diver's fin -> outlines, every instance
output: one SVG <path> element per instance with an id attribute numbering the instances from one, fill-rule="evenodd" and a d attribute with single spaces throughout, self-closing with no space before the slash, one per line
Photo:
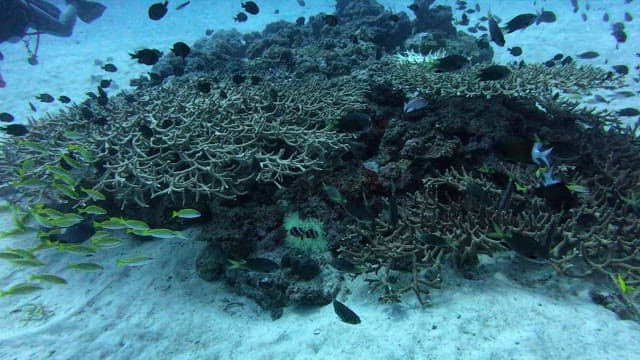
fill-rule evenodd
<path id="1" fill-rule="evenodd" d="M 85 0 L 68 0 L 67 2 L 71 5 L 75 7 L 77 12 L 78 17 L 85 23 L 91 23 L 102 15 L 106 8 L 104 5 L 96 2 Z"/>

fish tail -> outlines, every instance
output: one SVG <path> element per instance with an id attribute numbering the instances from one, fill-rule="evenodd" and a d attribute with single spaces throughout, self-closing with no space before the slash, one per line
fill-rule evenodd
<path id="1" fill-rule="evenodd" d="M 228 260 L 231 265 L 229 268 L 232 269 L 243 269 L 246 262 L 245 260 L 238 260 L 228 259 Z"/>

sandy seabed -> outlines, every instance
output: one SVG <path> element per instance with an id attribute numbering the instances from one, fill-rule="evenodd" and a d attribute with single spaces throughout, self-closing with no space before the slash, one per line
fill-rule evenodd
<path id="1" fill-rule="evenodd" d="M 129 240 L 124 247 L 100 251 L 99 258 L 90 259 L 78 254 L 44 253 L 42 258 L 48 264 L 36 271 L 59 274 L 69 280 L 67 286 L 45 285 L 46 289 L 35 294 L 0 298 L 0 359 L 423 359 L 631 359 L 637 356 L 640 342 L 640 324 L 618 320 L 615 314 L 591 302 L 587 293 L 593 284 L 560 276 L 543 266 L 528 263 L 510 254 L 486 260 L 487 277 L 476 281 L 465 280 L 455 273 L 447 274 L 442 289 L 432 291 L 431 305 L 422 308 L 410 294 L 401 305 L 380 305 L 360 278 L 346 283 L 351 294 L 339 297 L 361 316 L 362 324 L 355 326 L 340 322 L 330 305 L 319 308 L 287 308 L 282 318 L 275 322 L 251 300 L 233 293 L 222 283 L 208 283 L 196 277 L 194 261 L 204 243 L 174 239 L 143 243 Z M 90 25 L 79 23 L 72 38 L 43 37 L 37 66 L 27 65 L 25 48 L 19 44 L 0 44 L 5 59 L 0 62 L 0 71 L 9 85 L 0 90 L 0 111 L 13 113 L 22 124 L 28 116 L 40 116 L 62 105 L 37 103 L 33 97 L 44 92 L 81 101 L 87 91 L 93 91 L 101 78 L 112 78 L 117 89 L 128 89 L 128 80 L 144 74 L 149 68 L 130 60 L 128 53 L 143 47 L 155 47 L 166 52 L 176 40 L 191 43 L 203 36 L 205 29 L 227 29 L 235 26 L 240 31 L 260 30 L 275 18 L 288 20 L 333 10 L 333 1 L 307 0 L 304 8 L 295 1 L 259 1 L 262 13 L 243 24 L 234 24 L 232 18 L 239 9 L 239 1 L 194 1 L 181 11 L 172 11 L 160 22 L 150 22 L 145 15 L 151 1 L 109 1 L 103 17 Z M 558 21 L 508 35 L 507 46 L 522 46 L 527 62 L 545 61 L 557 53 L 576 54 L 593 49 L 602 55 L 588 63 L 606 66 L 620 64 L 636 65 L 638 20 L 625 23 L 630 39 L 617 50 L 609 29 L 612 22 L 621 21 L 625 10 L 640 18 L 640 4 L 623 5 L 624 1 L 590 1 L 589 11 L 584 0 L 578 13 L 572 13 L 570 1 L 508 1 L 479 1 L 484 15 L 488 9 L 504 19 L 544 7 L 557 13 Z M 1 289 L 26 280 L 34 269 L 16 268 L 7 262 L 0 262 L 0 285 Z M 115 259 L 136 254 L 152 255 L 155 260 L 141 268 L 115 266 Z M 66 263 L 92 260 L 105 266 L 102 272 L 75 272 L 63 268 Z M 2 246 L 29 247 L 37 242 L 33 233 L 0 240 Z M 24 305 L 42 305 L 42 317 L 25 321 Z M 106 73 L 93 63 L 95 59 L 113 62 L 120 68 L 117 73 Z M 410 1 L 380 1 L 395 11 L 404 10 Z M 635 98 L 614 100 L 610 107 L 639 106 Z M 496 63 L 514 60 L 506 49 L 496 49 Z M 0 229 L 12 228 L 12 218 L 4 213 L 0 219 Z M 605 10 L 611 17 L 609 24 L 600 20 Z M 39 108 L 35 114 L 29 110 L 29 100 Z M 579 16 L 583 11 L 589 16 L 586 22 Z M 437 1 L 443 5 L 454 1 Z M 180 3 L 171 1 L 170 8 Z"/>

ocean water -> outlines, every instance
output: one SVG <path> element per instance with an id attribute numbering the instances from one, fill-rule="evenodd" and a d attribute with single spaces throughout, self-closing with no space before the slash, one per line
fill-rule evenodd
<path id="1" fill-rule="evenodd" d="M 638 120 L 640 4 L 634 0 L 420 1 L 168 1 L 163 15 L 164 2 L 103 0 L 104 13 L 89 23 L 78 19 L 69 37 L 38 34 L 0 43 L 0 121 L 0 185 L 2 200 L 0 223 L 0 359 L 345 359 L 633 359 L 640 336 L 638 305 L 640 228 L 638 222 L 640 146 L 634 126 Z M 502 47 L 489 35 L 489 16 L 497 21 L 506 42 Z M 519 29 L 507 33 L 507 23 L 523 13 L 529 16 L 511 24 Z M 178 55 L 178 41 L 190 48 L 188 55 Z M 43 1 L 22 1 L 30 12 Z M 65 1 L 47 1 L 65 12 Z"/>

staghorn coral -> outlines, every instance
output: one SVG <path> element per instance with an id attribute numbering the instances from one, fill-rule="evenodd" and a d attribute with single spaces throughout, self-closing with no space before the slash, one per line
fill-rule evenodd
<path id="1" fill-rule="evenodd" d="M 483 97 L 490 98 L 494 96 L 503 95 L 509 97 L 526 97 L 535 99 L 550 95 L 558 90 L 562 93 L 588 93 L 591 89 L 610 86 L 621 86 L 621 78 L 613 78 L 604 70 L 591 66 L 570 64 L 562 66 L 547 67 L 541 64 L 509 66 L 512 72 L 505 80 L 491 81 L 478 81 L 477 76 L 480 69 L 487 68 L 488 64 L 477 64 L 456 72 L 442 73 L 435 73 L 425 64 L 402 61 L 388 64 L 382 80 L 392 79 L 408 93 L 414 92 L 446 96 Z"/>
<path id="2" fill-rule="evenodd" d="M 231 198 L 246 192 L 246 186 L 252 182 L 269 183 L 281 186 L 287 176 L 298 175 L 313 169 L 320 169 L 327 154 L 339 149 L 345 150 L 345 136 L 327 128 L 327 122 L 363 105 L 364 84 L 357 79 L 341 78 L 329 80 L 310 77 L 298 80 L 277 78 L 257 84 L 235 85 L 228 81 L 217 84 L 214 77 L 183 81 L 176 81 L 131 94 L 112 98 L 104 108 L 91 101 L 41 121 L 33 121 L 26 140 L 40 142 L 49 151 L 39 152 L 21 146 L 18 141 L 8 140 L 3 146 L 2 172 L 5 178 L 16 178 L 19 160 L 31 159 L 33 164 L 21 177 L 47 178 L 46 165 L 57 162 L 62 154 L 81 159 L 69 146 L 76 145 L 91 152 L 91 159 L 86 159 L 80 178 L 84 187 L 91 187 L 114 195 L 123 205 L 132 200 L 145 207 L 150 199 L 164 196 L 183 203 L 204 196 Z M 198 92 L 197 83 L 213 83 L 211 93 Z M 78 134 L 71 139 L 66 134 L 69 128 Z"/>

